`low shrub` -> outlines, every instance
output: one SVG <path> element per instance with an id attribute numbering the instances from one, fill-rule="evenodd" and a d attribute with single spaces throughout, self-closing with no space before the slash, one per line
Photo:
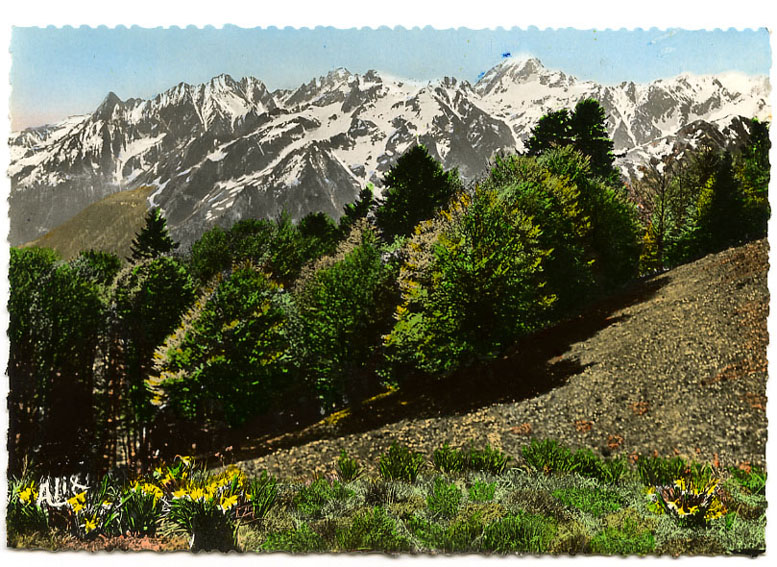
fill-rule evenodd
<path id="1" fill-rule="evenodd" d="M 389 449 L 387 453 L 380 456 L 379 469 L 381 475 L 384 479 L 393 480 L 400 480 L 413 483 L 415 481 L 424 463 L 424 458 L 420 453 L 414 452 L 407 447 L 394 442 Z"/>
<path id="2" fill-rule="evenodd" d="M 462 498 L 462 492 L 454 483 L 449 484 L 441 477 L 436 477 L 431 491 L 427 497 L 427 506 L 432 515 L 438 517 L 450 518 L 454 516 L 457 511 Z"/>

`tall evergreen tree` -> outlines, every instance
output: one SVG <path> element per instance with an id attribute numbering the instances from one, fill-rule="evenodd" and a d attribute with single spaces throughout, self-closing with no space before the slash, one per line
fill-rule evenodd
<path id="1" fill-rule="evenodd" d="M 614 166 L 614 145 L 607 132 L 605 111 L 598 101 L 592 98 L 579 100 L 571 114 L 567 109 L 551 112 L 543 116 L 532 130 L 527 143 L 527 153 L 531 156 L 538 156 L 555 147 L 572 146 L 590 159 L 592 173 L 608 181 L 617 183 L 619 175 Z"/>
<path id="2" fill-rule="evenodd" d="M 154 207 L 148 213 L 146 217 L 144 226 L 133 241 L 131 245 L 131 259 L 135 261 L 155 258 L 172 251 L 178 248 L 179 243 L 174 242 L 168 233 L 166 221 L 159 207 Z"/>
<path id="3" fill-rule="evenodd" d="M 614 167 L 614 142 L 610 139 L 606 126 L 606 114 L 604 109 L 596 99 L 588 98 L 578 102 L 571 116 L 570 123 L 575 148 L 591 159 L 591 168 L 593 173 L 607 179 L 613 178 L 617 182 L 618 174 Z"/>
<path id="4" fill-rule="evenodd" d="M 573 141 L 570 115 L 567 109 L 551 112 L 541 117 L 536 126 L 532 128 L 530 137 L 527 143 L 528 155 L 533 156 L 538 156 L 550 149 L 557 146 L 563 146 L 571 144 Z"/>
<path id="5" fill-rule="evenodd" d="M 396 236 L 409 236 L 418 222 L 429 218 L 440 208 L 446 205 L 452 196 L 460 190 L 462 185 L 456 170 L 445 172 L 441 164 L 434 159 L 423 145 L 416 145 L 403 154 L 384 177 L 385 187 L 381 201 L 376 213 L 377 225 L 387 240 L 391 240 Z"/>

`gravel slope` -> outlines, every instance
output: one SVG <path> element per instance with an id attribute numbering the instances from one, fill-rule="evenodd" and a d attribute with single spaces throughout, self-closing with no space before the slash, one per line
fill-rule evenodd
<path id="1" fill-rule="evenodd" d="M 471 371 L 427 390 L 396 392 L 367 404 L 359 415 L 348 415 L 236 451 L 236 456 L 263 455 L 240 463 L 247 469 L 267 469 L 286 478 L 330 471 L 342 448 L 372 467 L 394 438 L 428 454 L 445 442 L 455 446 L 471 441 L 488 442 L 515 456 L 531 438 L 554 438 L 573 447 L 587 446 L 602 454 L 646 454 L 675 455 L 727 465 L 749 462 L 761 464 L 765 461 L 768 286 L 768 244 L 763 240 L 713 255 L 637 283 L 577 318 L 519 344 L 514 353 L 485 371 Z"/>

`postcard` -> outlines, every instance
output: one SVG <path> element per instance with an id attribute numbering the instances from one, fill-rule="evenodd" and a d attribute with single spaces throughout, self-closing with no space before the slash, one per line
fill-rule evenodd
<path id="1" fill-rule="evenodd" d="M 771 33 L 766 29 L 419 28 L 226 27 L 13 27 L 11 39 L 8 229 L 8 477 L 6 531 L 8 548 L 59 551 L 182 551 L 311 554 L 371 552 L 389 556 L 479 555 L 560 556 L 756 556 L 766 550 L 767 345 Z"/>

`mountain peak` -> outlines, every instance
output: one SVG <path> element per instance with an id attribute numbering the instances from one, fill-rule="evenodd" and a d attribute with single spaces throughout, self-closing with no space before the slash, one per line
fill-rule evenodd
<path id="1" fill-rule="evenodd" d="M 96 110 L 93 115 L 96 119 L 103 120 L 109 119 L 113 113 L 115 107 L 123 102 L 121 100 L 113 91 L 110 91 Z"/>
<path id="2" fill-rule="evenodd" d="M 231 76 L 225 73 L 223 73 L 214 77 L 208 82 L 208 86 L 215 89 L 233 88 L 235 86 L 235 82 Z"/>

